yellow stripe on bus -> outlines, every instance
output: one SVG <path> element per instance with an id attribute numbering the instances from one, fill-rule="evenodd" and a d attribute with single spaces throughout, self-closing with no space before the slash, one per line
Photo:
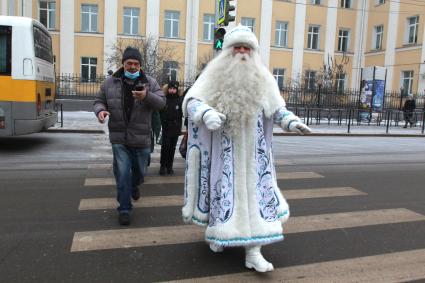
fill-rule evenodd
<path id="1" fill-rule="evenodd" d="M 46 98 L 49 100 L 54 100 L 55 96 L 55 84 L 50 82 L 46 82 L 31 80 L 19 80 L 13 79 L 9 76 L 0 76 L 0 101 L 28 102 L 36 102 L 37 95 L 35 94 L 40 93 L 41 102 L 46 101 L 45 92 L 46 87 L 51 89 L 51 96 Z"/>
<path id="2" fill-rule="evenodd" d="M 27 102 L 36 102 L 36 81 L 24 80 L 17 80 L 13 79 L 9 76 L 0 77 L 0 101 L 4 101 Z"/>

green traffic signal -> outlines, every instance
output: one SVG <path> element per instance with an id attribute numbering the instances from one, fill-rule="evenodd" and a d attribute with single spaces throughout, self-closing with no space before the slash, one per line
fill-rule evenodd
<path id="1" fill-rule="evenodd" d="M 214 50 L 222 50 L 224 40 L 224 36 L 226 32 L 225 28 L 221 27 L 217 28 L 216 28 L 214 32 Z"/>
<path id="2" fill-rule="evenodd" d="M 222 39 L 218 39 L 215 43 L 215 47 L 213 47 L 217 50 L 221 50 L 222 49 L 223 41 Z"/>

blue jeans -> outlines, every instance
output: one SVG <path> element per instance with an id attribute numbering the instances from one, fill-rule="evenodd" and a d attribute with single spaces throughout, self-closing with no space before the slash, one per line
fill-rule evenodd
<path id="1" fill-rule="evenodd" d="M 135 148 L 120 144 L 112 144 L 113 158 L 113 170 L 116 182 L 117 192 L 117 200 L 120 206 L 116 209 L 121 213 L 128 213 L 132 210 L 131 195 L 133 190 L 138 188 L 136 187 L 144 182 L 144 176 L 147 170 L 147 166 L 150 155 L 150 148 Z"/>

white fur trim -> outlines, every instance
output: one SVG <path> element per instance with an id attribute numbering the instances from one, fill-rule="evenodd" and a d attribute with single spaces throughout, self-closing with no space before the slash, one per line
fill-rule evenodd
<path id="1" fill-rule="evenodd" d="M 224 37 L 223 48 L 224 49 L 225 49 L 229 48 L 238 44 L 245 44 L 249 46 L 253 49 L 258 52 L 259 50 L 259 44 L 257 39 L 255 35 L 248 27 L 240 25 L 239 25 L 227 32 L 226 33 Z"/>
<path id="2" fill-rule="evenodd" d="M 198 191 L 199 177 L 199 169 L 198 171 L 200 160 L 200 153 L 199 149 L 195 148 L 191 148 L 188 152 L 188 157 L 186 162 L 188 163 L 188 169 L 185 176 L 186 188 L 186 194 L 185 203 L 182 209 L 183 222 L 187 223 L 192 223 L 192 219 L 196 205 L 197 195 Z"/>

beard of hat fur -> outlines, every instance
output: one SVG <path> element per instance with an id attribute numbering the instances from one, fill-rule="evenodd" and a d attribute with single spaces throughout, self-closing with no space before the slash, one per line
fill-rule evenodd
<path id="1" fill-rule="evenodd" d="M 232 55 L 232 49 L 224 51 L 213 61 L 209 71 L 216 77 L 212 79 L 211 92 L 207 99 L 207 103 L 218 111 L 226 115 L 225 130 L 232 136 L 247 127 L 251 127 L 256 120 L 258 113 L 261 109 L 262 92 L 261 91 L 262 78 L 259 67 L 261 63 L 260 59 L 257 53 L 252 51 L 250 56 L 240 54 Z M 247 60 L 241 60 L 243 56 Z"/>

